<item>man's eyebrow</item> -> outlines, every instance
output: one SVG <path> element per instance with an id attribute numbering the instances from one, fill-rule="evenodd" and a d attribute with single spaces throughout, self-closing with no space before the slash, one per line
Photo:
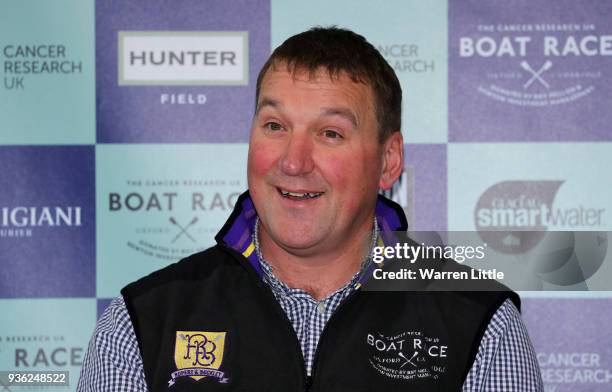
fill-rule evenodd
<path id="1" fill-rule="evenodd" d="M 353 112 L 349 108 L 335 107 L 328 108 L 323 108 L 321 111 L 323 116 L 339 116 L 344 118 L 351 122 L 355 128 L 358 128 L 358 122 L 357 118 Z"/>
<path id="2" fill-rule="evenodd" d="M 277 108 L 281 106 L 282 106 L 280 102 L 276 100 L 264 97 L 258 102 L 256 110 L 257 114 L 262 108 L 267 107 Z"/>
<path id="3" fill-rule="evenodd" d="M 321 115 L 326 116 L 338 116 L 342 117 L 351 122 L 354 127 L 358 129 L 358 123 L 357 118 L 353 112 L 350 109 L 341 107 L 325 107 L 321 109 Z M 283 106 L 281 102 L 277 100 L 269 98 L 263 97 L 258 103 L 255 114 L 261 112 L 259 111 L 266 107 L 275 108 L 280 108 Z"/>

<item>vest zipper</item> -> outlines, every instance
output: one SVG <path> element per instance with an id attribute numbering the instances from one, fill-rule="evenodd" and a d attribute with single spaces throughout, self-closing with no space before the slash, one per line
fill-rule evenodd
<path id="1" fill-rule="evenodd" d="M 316 378 L 317 371 L 319 360 L 319 356 L 320 350 L 323 344 L 326 333 L 333 321 L 341 311 L 346 305 L 354 300 L 356 296 L 360 293 L 360 289 L 355 289 L 345 299 L 341 302 L 333 313 L 328 321 L 325 325 L 321 334 L 318 341 L 313 360 L 312 372 L 310 377 L 311 381 L 309 392 L 313 390 L 314 385 Z"/>
<path id="2" fill-rule="evenodd" d="M 232 248 L 224 244 L 218 244 L 225 249 L 229 251 L 227 252 L 244 266 L 246 265 L 246 269 L 255 275 L 259 280 L 256 285 L 271 299 L 271 301 L 274 305 L 277 314 L 285 324 L 291 337 L 292 337 L 294 349 L 297 354 L 301 368 L 303 384 L 303 390 L 306 392 L 310 392 L 312 387 L 313 379 L 312 377 L 307 375 L 305 362 L 299 340 L 291 322 L 275 297 L 271 289 L 263 280 L 252 267 L 247 259 Z"/>
<path id="3" fill-rule="evenodd" d="M 302 378 L 304 385 L 304 392 L 311 392 L 312 379 L 313 378 L 307 375 L 305 362 L 299 340 L 291 322 L 277 300 L 269 287 L 262 281 L 261 289 L 272 299 L 278 315 L 284 322 L 291 337 L 292 337 L 294 350 L 297 354 L 299 361 L 302 374 Z"/>

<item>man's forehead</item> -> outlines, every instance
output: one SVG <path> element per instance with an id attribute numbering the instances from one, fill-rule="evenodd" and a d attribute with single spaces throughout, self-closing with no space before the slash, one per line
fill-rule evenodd
<path id="1" fill-rule="evenodd" d="M 262 82 L 269 75 L 274 72 L 288 73 L 291 74 L 294 80 L 307 81 L 315 81 L 320 79 L 327 80 L 331 80 L 335 82 L 342 81 L 348 79 L 355 83 L 359 83 L 372 88 L 369 82 L 365 77 L 345 69 L 323 66 L 313 66 L 305 64 L 301 64 L 294 62 L 289 62 L 281 60 L 276 60 L 271 63 L 262 78 Z"/>
<path id="2" fill-rule="evenodd" d="M 284 89 L 279 89 L 278 85 L 289 79 L 294 83 L 300 83 L 302 82 L 315 84 L 320 83 L 325 84 L 329 82 L 333 85 L 348 87 L 354 95 L 361 99 L 369 100 L 373 103 L 373 90 L 370 85 L 353 77 L 346 71 L 341 71 L 335 72 L 324 67 L 319 67 L 313 70 L 311 70 L 305 67 L 289 66 L 285 64 L 277 64 L 268 69 L 262 78 L 256 110 L 265 105 L 266 106 L 279 107 L 278 97 L 270 96 L 278 92 L 284 92 L 288 90 Z"/>

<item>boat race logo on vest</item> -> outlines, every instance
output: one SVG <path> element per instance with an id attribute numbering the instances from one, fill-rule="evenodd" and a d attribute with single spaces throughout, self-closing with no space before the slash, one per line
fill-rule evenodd
<path id="1" fill-rule="evenodd" d="M 378 333 L 369 333 L 366 337 L 366 343 L 369 347 L 369 363 L 379 374 L 393 379 L 404 380 L 420 380 L 430 378 L 436 381 L 445 373 L 449 354 L 449 347 L 437 337 L 430 336 L 420 331 L 405 331 L 394 335 L 388 336 Z"/>
<path id="2" fill-rule="evenodd" d="M 612 75 L 612 26 L 609 22 L 610 7 L 600 12 L 589 3 L 561 1 L 538 1 L 522 8 L 508 3 L 494 9 L 480 8 L 480 3 L 471 7 L 463 3 L 450 4 L 449 106 L 452 140 L 513 140 L 512 137 L 530 140 L 609 140 L 611 136 L 600 125 L 609 124 L 606 108 L 610 106 Z M 519 119 L 516 124 L 509 122 L 499 122 L 498 118 Z M 526 116 L 534 116 L 533 122 L 523 120 Z M 602 122 L 594 117 L 603 117 Z"/>
<path id="3" fill-rule="evenodd" d="M 177 378 L 184 377 L 188 377 L 197 381 L 207 377 L 216 378 L 219 383 L 228 383 L 229 380 L 224 372 L 219 370 L 223 361 L 226 332 L 183 331 L 177 331 L 175 345 L 174 359 L 177 371 L 172 372 L 169 382 L 169 386 L 173 386 Z"/>

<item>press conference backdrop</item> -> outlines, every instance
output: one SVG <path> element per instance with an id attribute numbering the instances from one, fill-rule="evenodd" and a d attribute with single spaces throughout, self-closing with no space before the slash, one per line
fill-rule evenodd
<path id="1" fill-rule="evenodd" d="M 544 205 L 559 218 L 546 222 L 546 230 L 610 230 L 612 226 L 612 2 L 555 0 L 463 1 L 386 1 L 375 4 L 363 1 L 183 1 L 4 0 L 0 5 L 1 90 L 0 94 L 0 370 L 68 370 L 73 391 L 97 317 L 125 284 L 210 245 L 240 193 L 247 188 L 245 167 L 256 76 L 269 53 L 287 37 L 315 25 L 337 25 L 357 31 L 378 47 L 396 71 L 404 92 L 403 116 L 406 168 L 392 195 L 406 209 L 413 230 L 476 230 L 486 223 L 478 219 L 481 210 L 533 208 Z M 522 293 L 526 320 L 549 391 L 611 391 L 612 379 L 612 293 L 605 292 Z M 183 53 L 187 60 L 179 64 L 171 53 Z"/>

